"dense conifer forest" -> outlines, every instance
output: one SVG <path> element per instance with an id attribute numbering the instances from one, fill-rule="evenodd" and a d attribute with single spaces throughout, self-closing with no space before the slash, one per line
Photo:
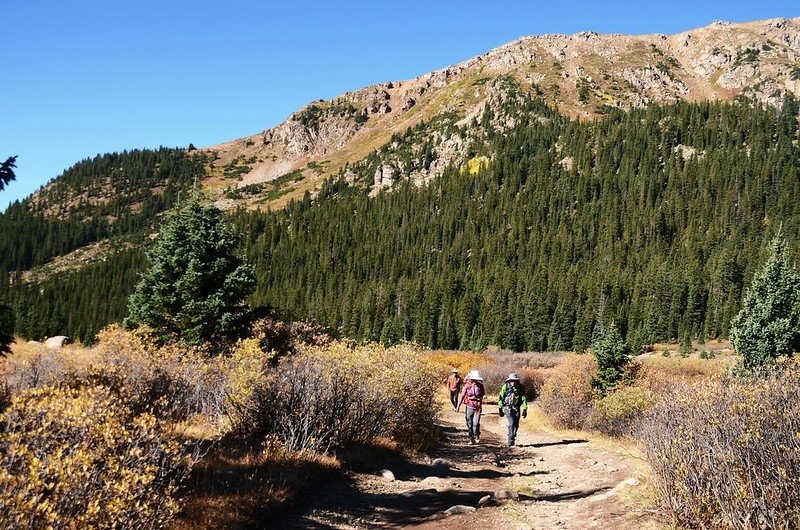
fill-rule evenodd
<path id="1" fill-rule="evenodd" d="M 476 172 L 455 166 L 421 188 L 399 178 L 393 189 L 370 198 L 359 182 L 330 181 L 315 200 L 308 197 L 277 213 L 234 211 L 230 219 L 243 241 L 243 252 L 256 269 L 259 282 L 250 303 L 268 306 L 287 318 L 313 319 L 355 338 L 387 341 L 414 340 L 432 347 L 479 349 L 491 344 L 517 350 L 561 350 L 586 348 L 596 327 L 614 322 L 635 348 L 656 341 L 724 337 L 755 269 L 764 261 L 768 241 L 780 230 L 796 260 L 800 215 L 800 152 L 798 148 L 797 103 L 789 98 L 780 111 L 755 107 L 751 102 L 679 104 L 622 112 L 611 110 L 602 120 L 587 122 L 568 120 L 534 100 L 512 102 L 503 114 L 516 116 L 512 124 L 491 119 L 491 110 L 468 126 L 480 129 L 469 155 L 491 160 Z M 78 272 L 55 274 L 45 284 L 24 283 L 18 272 L 97 239 L 143 233 L 202 170 L 204 160 L 179 151 L 141 152 L 136 157 L 167 157 L 141 164 L 143 176 L 108 180 L 109 168 L 122 167 L 123 155 L 109 155 L 75 165 L 82 177 L 64 178 L 64 186 L 116 186 L 112 199 L 102 204 L 73 203 L 53 191 L 33 209 L 28 201 L 13 205 L 0 219 L 1 268 L 14 280 L 0 292 L 17 311 L 18 333 L 33 338 L 56 333 L 88 338 L 109 321 L 123 319 L 126 301 L 144 264 L 142 245 L 118 245 L 120 250 Z M 167 192 L 153 193 L 153 178 L 168 181 Z M 60 217 L 41 217 L 44 208 L 61 208 Z"/>

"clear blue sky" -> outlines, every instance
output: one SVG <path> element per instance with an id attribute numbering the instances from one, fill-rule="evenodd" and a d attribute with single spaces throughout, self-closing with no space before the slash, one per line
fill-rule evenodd
<path id="1" fill-rule="evenodd" d="M 18 154 L 17 180 L 0 193 L 0 209 L 28 195 L 78 161 L 99 153 L 161 146 L 206 146 L 252 134 L 282 122 L 288 115 L 313 99 L 328 98 L 369 84 L 410 78 L 469 58 L 524 35 L 595 30 L 601 33 L 676 33 L 721 20 L 737 21 L 800 16 L 800 1 L 682 1 L 652 2 L 526 0 L 482 2 L 467 0 L 313 2 L 308 0 L 276 1 L 160 1 L 8 0 L 0 12 L 0 65 L 3 69 L 0 97 L 0 160 Z"/>

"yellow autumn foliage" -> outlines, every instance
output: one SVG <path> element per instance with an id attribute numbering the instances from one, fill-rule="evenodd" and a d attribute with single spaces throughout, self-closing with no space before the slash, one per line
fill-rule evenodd
<path id="1" fill-rule="evenodd" d="M 178 444 L 165 435 L 159 420 L 148 414 L 136 415 L 106 387 L 93 387 L 80 389 L 45 387 L 18 393 L 0 419 L 3 430 L 0 434 L 0 528 L 162 528 L 178 510 L 175 495 L 188 467 Z"/>

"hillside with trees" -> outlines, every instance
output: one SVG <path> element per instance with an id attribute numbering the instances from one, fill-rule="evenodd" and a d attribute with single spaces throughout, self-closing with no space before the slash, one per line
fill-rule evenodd
<path id="1" fill-rule="evenodd" d="M 489 131 L 489 141 L 473 149 L 492 158 L 474 174 L 465 168 L 452 167 L 425 187 L 400 186 L 373 199 L 341 183 L 333 199 L 315 202 L 306 200 L 276 214 L 239 214 L 240 231 L 252 235 L 247 251 L 260 276 L 254 300 L 298 317 L 313 318 L 357 338 L 389 341 L 410 340 L 441 348 L 482 348 L 489 344 L 517 350 L 584 349 L 598 323 L 613 321 L 636 347 L 656 341 L 728 336 L 730 318 L 739 310 L 743 287 L 765 255 L 766 243 L 781 223 L 797 258 L 798 192 L 797 104 L 789 99 L 780 113 L 747 104 L 680 104 L 615 114 L 591 123 L 543 117 L 531 107 L 523 114 L 528 118 L 507 132 Z"/>
<path id="2" fill-rule="evenodd" d="M 448 166 L 442 176 L 419 187 L 398 174 L 393 187 L 372 197 L 369 176 L 385 151 L 379 150 L 326 184 L 314 199 L 309 195 L 278 212 L 235 211 L 230 214 L 259 280 L 250 304 L 268 306 L 286 317 L 311 319 L 356 338 L 395 342 L 409 339 L 432 347 L 480 349 L 490 344 L 517 350 L 582 349 L 589 345 L 595 327 L 613 320 L 634 348 L 657 341 L 728 337 L 730 319 L 740 309 L 743 288 L 766 257 L 767 243 L 781 226 L 795 260 L 800 180 L 798 176 L 797 103 L 789 97 L 779 112 L 744 100 L 736 103 L 683 103 L 610 114 L 598 121 L 586 122 L 565 118 L 536 98 L 517 97 L 460 127 L 471 130 L 470 164 Z M 7 256 L 27 256 L 27 260 L 7 262 L 16 278 L 6 293 L 17 313 L 17 332 L 29 338 L 62 332 L 88 340 L 109 321 L 120 321 L 142 265 L 148 222 L 160 219 L 156 212 L 178 196 L 178 186 L 167 196 L 149 194 L 126 201 L 158 201 L 158 207 L 142 207 L 111 224 L 85 206 L 61 220 L 34 215 L 23 203 L 3 214 L 25 238 L 12 238 L 10 224 L 2 223 Z M 111 232 L 129 238 L 100 259 L 79 270 L 51 273 L 43 283 L 23 281 L 20 271 L 54 253 L 80 244 L 69 223 L 86 228 L 85 243 Z M 178 154 L 183 163 L 173 185 L 190 186 L 193 172 L 200 172 L 202 159 Z M 412 131 L 393 139 L 392 153 L 411 152 L 420 135 Z M 39 257 L 25 253 L 29 234 L 50 228 Z M 511 128 L 498 125 L 497 115 L 514 124 Z M 40 210 L 58 204 L 40 199 Z M 81 170 L 91 175 L 93 165 L 86 161 Z"/>

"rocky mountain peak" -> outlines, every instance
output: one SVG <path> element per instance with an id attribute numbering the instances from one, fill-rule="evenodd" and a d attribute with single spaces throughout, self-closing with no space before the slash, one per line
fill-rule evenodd
<path id="1" fill-rule="evenodd" d="M 386 151 L 392 137 L 446 115 L 461 125 L 478 116 L 487 105 L 509 96 L 508 83 L 497 80 L 512 81 L 516 90 L 538 95 L 566 115 L 589 120 L 613 108 L 626 109 L 676 101 L 729 100 L 742 95 L 767 105 L 780 106 L 786 95 L 800 92 L 800 19 L 778 18 L 747 23 L 713 22 L 707 26 L 673 35 L 604 35 L 589 30 L 570 35 L 525 36 L 463 62 L 408 80 L 386 82 L 343 94 L 329 101 L 318 100 L 293 113 L 285 122 L 257 134 L 207 149 L 217 157 L 206 185 L 219 195 L 222 207 L 242 203 L 257 207 L 279 207 L 307 191 L 314 194 L 326 177 L 340 174 L 372 153 Z M 425 141 L 437 154 L 424 171 L 400 167 L 409 162 L 387 158 L 375 169 L 374 188 L 384 187 L 399 170 L 420 183 L 442 169 L 442 164 L 461 160 L 468 138 L 431 130 Z"/>

